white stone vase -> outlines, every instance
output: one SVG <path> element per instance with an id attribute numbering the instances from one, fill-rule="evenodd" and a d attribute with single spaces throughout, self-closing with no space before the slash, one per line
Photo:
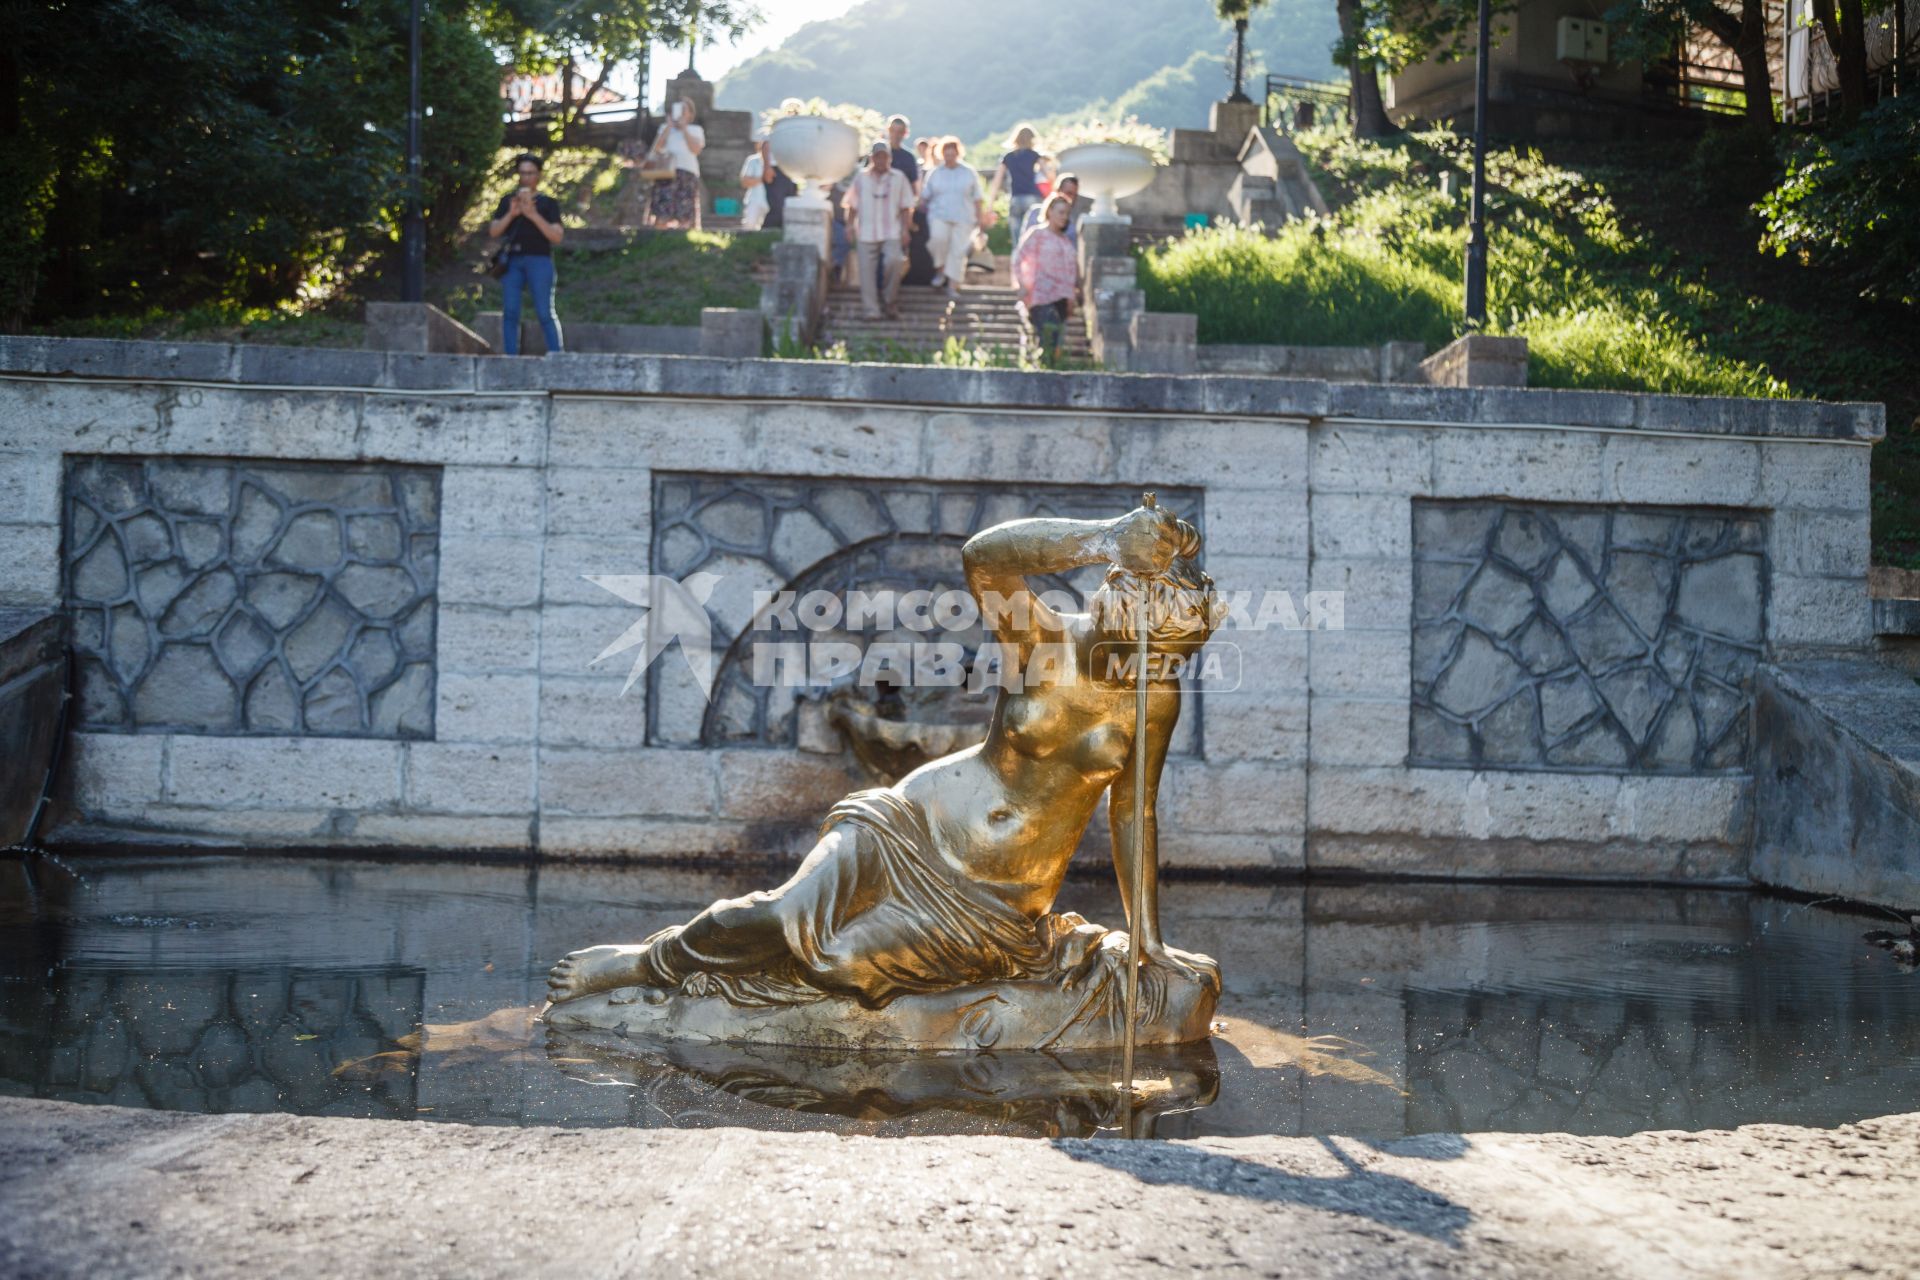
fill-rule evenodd
<path id="1" fill-rule="evenodd" d="M 1079 178 L 1081 189 L 1095 201 L 1090 216 L 1099 219 L 1118 219 L 1117 200 L 1138 193 L 1152 182 L 1156 166 L 1151 152 L 1140 146 L 1116 142 L 1099 142 L 1065 148 L 1057 157 L 1061 173 L 1070 171 Z"/>
<path id="2" fill-rule="evenodd" d="M 769 139 L 773 160 L 800 188 L 792 200 L 806 206 L 824 207 L 828 204 L 827 193 L 832 185 L 852 173 L 858 161 L 859 137 L 855 128 L 840 121 L 818 116 L 786 116 L 776 120 L 770 128 Z"/>

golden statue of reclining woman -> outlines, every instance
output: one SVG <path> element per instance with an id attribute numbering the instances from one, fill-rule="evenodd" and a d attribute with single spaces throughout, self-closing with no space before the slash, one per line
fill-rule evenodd
<path id="1" fill-rule="evenodd" d="M 1120 1044 L 1126 938 L 1051 909 L 1073 853 L 1103 793 L 1109 798 L 1113 855 L 1129 922 L 1142 931 L 1142 1043 L 1178 1043 L 1205 1037 L 1220 981 L 1213 961 L 1165 946 L 1158 924 L 1155 791 L 1181 707 L 1180 682 L 1150 659 L 1145 742 L 1135 740 L 1137 627 L 1146 626 L 1149 653 L 1189 655 L 1205 644 L 1223 609 L 1196 561 L 1202 542 L 1194 527 L 1149 503 L 1109 522 L 1042 518 L 1009 521 L 973 536 L 962 549 L 968 584 L 1004 651 L 1020 659 L 1020 691 L 1002 691 L 985 742 L 928 763 L 888 788 L 854 792 L 831 808 L 817 843 L 791 878 L 778 888 L 724 901 L 638 944 L 591 946 L 563 958 L 550 972 L 550 1023 L 697 1038 L 866 1047 L 1083 1048 Z M 1111 566 L 1085 613 L 1055 612 L 1026 579 L 1102 563 Z M 1133 831 L 1134 752 L 1147 752 L 1143 839 Z M 1132 901 L 1136 849 L 1145 858 L 1142 900 Z"/>

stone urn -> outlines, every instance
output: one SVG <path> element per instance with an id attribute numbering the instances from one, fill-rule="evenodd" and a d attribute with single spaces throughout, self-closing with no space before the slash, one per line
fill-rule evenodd
<path id="1" fill-rule="evenodd" d="M 1117 142 L 1099 142 L 1072 146 L 1061 151 L 1057 158 L 1062 172 L 1070 171 L 1078 177 L 1081 187 L 1095 202 L 1089 216 L 1098 219 L 1116 219 L 1121 216 L 1117 208 L 1117 200 L 1138 193 L 1152 182 L 1156 166 L 1151 152 L 1141 146 Z"/>
<path id="2" fill-rule="evenodd" d="M 833 184 L 852 173 L 859 158 L 859 135 L 852 126 L 826 117 L 801 115 L 778 118 L 771 127 L 768 140 L 774 161 L 800 188 L 793 202 L 822 209 L 828 205 L 827 193 Z"/>

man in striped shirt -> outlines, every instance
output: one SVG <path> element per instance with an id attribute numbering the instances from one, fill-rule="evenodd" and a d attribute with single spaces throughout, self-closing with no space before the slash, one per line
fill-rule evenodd
<path id="1" fill-rule="evenodd" d="M 857 253 L 863 316 L 868 319 L 880 318 L 883 298 L 887 318 L 900 318 L 897 295 L 906 263 L 906 252 L 915 200 L 912 182 L 892 168 L 890 147 L 884 141 L 873 143 L 867 168 L 855 178 L 844 202 Z"/>

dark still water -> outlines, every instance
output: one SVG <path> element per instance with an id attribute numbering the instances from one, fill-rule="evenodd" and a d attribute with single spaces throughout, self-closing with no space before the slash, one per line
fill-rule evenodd
<path id="1" fill-rule="evenodd" d="M 494 1123 L 664 1127 L 744 1126 L 868 1133 L 1092 1134 L 1114 1128 L 1116 1062 L 1031 1055 L 883 1058 L 560 1038 L 535 1020 L 547 967 L 570 948 L 636 938 L 769 878 L 678 871 L 222 858 L 68 858 L 59 865 L 0 863 L 0 1093 L 201 1112 L 257 1111 Z M 1168 941 L 1218 957 L 1227 978 L 1216 1038 L 1187 1050 L 1144 1055 L 1140 1075 L 1158 1082 L 1145 1127 L 1162 1136 L 1334 1133 L 1383 1138 L 1430 1131 L 1570 1131 L 1594 1134 L 1776 1122 L 1829 1126 L 1920 1106 L 1920 979 L 1860 940 L 1876 919 L 1734 892 L 1381 884 L 1265 887 L 1177 881 L 1165 889 Z M 1108 884 L 1070 881 L 1060 905 L 1112 924 L 1120 915 Z"/>

